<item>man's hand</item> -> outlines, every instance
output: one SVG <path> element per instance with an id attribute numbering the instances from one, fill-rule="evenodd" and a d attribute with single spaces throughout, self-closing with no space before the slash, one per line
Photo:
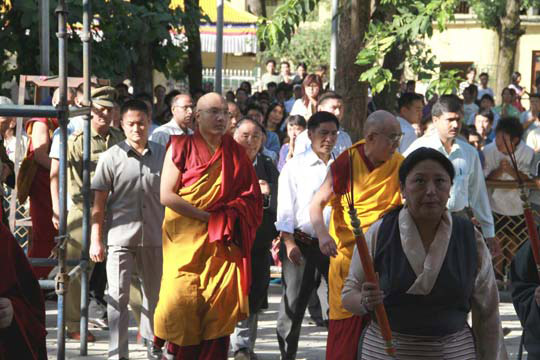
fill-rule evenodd
<path id="1" fill-rule="evenodd" d="M 486 242 L 493 258 L 497 257 L 502 255 L 502 251 L 500 247 L 500 245 L 498 241 L 495 237 L 490 237 L 492 238 L 486 238 Z"/>
<path id="2" fill-rule="evenodd" d="M 0 329 L 8 328 L 11 324 L 13 320 L 14 311 L 13 308 L 11 301 L 7 298 L 0 298 Z"/>
<path id="3" fill-rule="evenodd" d="M 59 215 L 57 210 L 53 209 L 53 211 L 52 222 L 55 229 L 58 230 L 59 226 Z"/>
<path id="4" fill-rule="evenodd" d="M 337 247 L 335 241 L 329 234 L 325 234 L 324 236 L 320 237 L 319 238 L 319 246 L 322 253 L 327 256 L 331 257 L 335 257 L 337 254 Z"/>
<path id="5" fill-rule="evenodd" d="M 535 295 L 535 300 L 538 306 L 540 306 L 540 286 L 538 286 L 535 290 L 534 297 Z"/>
<path id="6" fill-rule="evenodd" d="M 383 292 L 379 289 L 377 284 L 368 282 L 364 282 L 362 285 L 362 303 L 369 311 L 373 311 L 376 305 L 383 303 L 384 296 Z"/>
<path id="7" fill-rule="evenodd" d="M 99 236 L 99 235 L 93 233 L 92 231 L 91 245 L 90 243 L 89 255 L 91 260 L 96 263 L 101 262 L 105 260 L 105 248 Z"/>
<path id="8" fill-rule="evenodd" d="M 267 181 L 263 180 L 259 180 L 259 183 L 262 195 L 270 196 L 270 187 Z"/>
<path id="9" fill-rule="evenodd" d="M 295 265 L 297 266 L 301 265 L 303 260 L 301 252 L 296 243 L 289 241 L 285 241 L 286 250 L 288 259 Z"/>

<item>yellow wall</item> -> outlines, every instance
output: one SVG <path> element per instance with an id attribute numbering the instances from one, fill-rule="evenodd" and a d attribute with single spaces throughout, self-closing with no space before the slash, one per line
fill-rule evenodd
<path id="1" fill-rule="evenodd" d="M 490 76 L 490 86 L 494 87 L 497 66 L 498 44 L 498 37 L 495 31 L 482 28 L 476 21 L 472 15 L 463 15 L 457 18 L 456 22 L 449 25 L 446 31 L 441 33 L 435 32 L 433 36 L 427 43 L 439 62 L 473 62 L 477 68 L 479 73 L 486 71 Z M 526 32 L 520 39 L 515 60 L 515 70 L 522 74 L 521 85 L 530 90 L 531 80 L 532 52 L 540 50 L 540 23 L 537 16 L 532 16 L 531 21 L 521 20 Z"/>

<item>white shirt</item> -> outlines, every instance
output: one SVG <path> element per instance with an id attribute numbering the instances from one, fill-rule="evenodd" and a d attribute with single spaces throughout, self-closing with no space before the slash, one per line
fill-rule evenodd
<path id="1" fill-rule="evenodd" d="M 535 151 L 540 148 L 540 127 L 537 127 L 528 132 L 528 133 L 526 137 L 526 144 L 530 147 Z"/>
<path id="2" fill-rule="evenodd" d="M 416 133 L 414 128 L 407 120 L 400 116 L 396 116 L 401 128 L 401 132 L 403 133 L 403 137 L 401 140 L 398 150 L 400 154 L 403 154 L 407 149 L 417 138 Z"/>
<path id="3" fill-rule="evenodd" d="M 432 134 L 419 138 L 411 145 L 403 155 L 407 156 L 413 151 L 421 147 L 426 147 L 436 149 L 447 157 L 454 164 L 455 174 L 454 180 L 450 192 L 450 197 L 447 204 L 448 209 L 453 212 L 460 211 L 470 205 L 476 219 L 480 222 L 483 234 L 486 238 L 495 237 L 494 223 L 486 187 L 484 175 L 477 150 L 472 146 L 460 138 L 456 138 L 449 154 L 447 153 L 439 138 L 438 133 L 436 131 Z"/>
<path id="4" fill-rule="evenodd" d="M 151 135 L 150 134 L 149 140 L 156 142 L 164 146 L 168 144 L 170 136 L 173 135 L 184 135 L 185 133 L 173 118 L 167 123 L 155 129 Z M 194 132 L 188 128 L 188 136 Z"/>
<path id="5" fill-rule="evenodd" d="M 67 127 L 67 138 L 75 132 L 84 130 L 84 116 L 80 115 L 82 116 L 78 116 L 70 118 Z M 49 154 L 49 158 L 55 159 L 59 159 L 60 147 L 60 128 L 58 128 L 54 131 Z"/>
<path id="6" fill-rule="evenodd" d="M 337 158 L 341 153 L 353 145 L 350 136 L 343 130 L 339 130 L 337 138 L 336 143 L 332 151 L 333 157 Z M 311 148 L 311 140 L 308 135 L 308 130 L 304 130 L 296 137 L 294 151 L 292 156 L 296 156 L 306 151 Z"/>
<path id="7" fill-rule="evenodd" d="M 275 224 L 277 230 L 293 234 L 295 229 L 299 229 L 312 237 L 316 237 L 316 234 L 311 223 L 309 212 L 310 203 L 313 197 L 325 180 L 327 173 L 332 162 L 331 158 L 327 165 L 316 155 L 310 146 L 308 150 L 290 159 L 283 168 L 280 174 L 278 184 L 277 213 L 277 220 Z M 323 212 L 325 223 L 328 226 L 330 218 L 331 208 L 327 206 Z"/>
<path id="8" fill-rule="evenodd" d="M 300 115 L 304 117 L 306 121 L 307 122 L 313 113 L 311 111 L 311 107 L 308 102 L 308 107 L 305 106 L 302 98 L 298 98 L 300 99 L 295 100 L 289 115 Z"/>
<path id="9" fill-rule="evenodd" d="M 475 122 L 471 123 L 470 122 L 471 117 L 474 121 L 474 117 L 477 112 L 478 114 L 479 109 L 478 105 L 474 104 L 476 103 L 473 103 L 469 104 L 465 104 L 463 105 L 464 111 L 464 115 L 463 119 L 465 119 L 468 125 L 475 124 L 473 123 Z"/>
<path id="10" fill-rule="evenodd" d="M 515 216 L 523 214 L 523 208 L 519 189 L 499 189 L 495 188 L 490 190 L 490 202 L 492 211 L 498 214 L 510 216 Z M 510 157 L 500 152 L 494 142 L 485 146 L 483 151 L 485 158 L 485 166 L 484 173 L 486 177 L 499 166 L 500 162 L 504 159 L 511 163 Z M 534 150 L 521 141 L 518 145 L 515 151 L 515 155 L 517 162 L 519 171 L 529 176 L 530 166 L 534 156 Z M 498 180 L 513 180 L 515 178 L 504 172 Z"/>

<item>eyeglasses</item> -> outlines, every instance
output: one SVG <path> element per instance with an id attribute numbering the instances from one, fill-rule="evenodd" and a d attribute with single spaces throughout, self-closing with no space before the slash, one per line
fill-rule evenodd
<path id="1" fill-rule="evenodd" d="M 211 108 L 209 109 L 202 109 L 198 111 L 209 113 L 207 114 L 209 114 L 215 117 L 221 115 L 227 118 L 229 118 L 230 114 L 228 110 L 229 109 Z"/>
<path id="2" fill-rule="evenodd" d="M 385 136 L 392 144 L 396 144 L 399 145 L 404 135 L 404 133 L 401 133 L 388 135 L 384 133 L 372 133 L 376 135 L 378 135 L 377 134 Z"/>

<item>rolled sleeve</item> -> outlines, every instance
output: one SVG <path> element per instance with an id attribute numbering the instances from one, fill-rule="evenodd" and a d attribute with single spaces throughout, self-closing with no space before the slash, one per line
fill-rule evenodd
<path id="1" fill-rule="evenodd" d="M 277 211 L 277 215 L 275 225 L 277 230 L 289 233 L 293 233 L 295 228 L 295 213 L 294 211 L 296 199 L 296 185 L 293 176 L 293 174 L 290 170 L 290 162 L 285 164 L 279 177 L 278 184 Z"/>
<path id="2" fill-rule="evenodd" d="M 482 168 L 478 154 L 473 152 L 472 167 L 471 175 L 469 177 L 469 189 L 470 199 L 469 203 L 472 208 L 473 213 L 475 217 L 480 223 L 482 230 L 482 232 L 486 238 L 491 238 L 495 236 L 495 230 L 493 217 L 490 205 L 485 181 Z"/>
<path id="3" fill-rule="evenodd" d="M 111 152 L 107 151 L 102 154 L 97 164 L 96 170 L 91 182 L 91 189 L 101 191 L 111 191 L 113 182 L 113 172 L 111 166 L 111 162 L 110 153 Z"/>

